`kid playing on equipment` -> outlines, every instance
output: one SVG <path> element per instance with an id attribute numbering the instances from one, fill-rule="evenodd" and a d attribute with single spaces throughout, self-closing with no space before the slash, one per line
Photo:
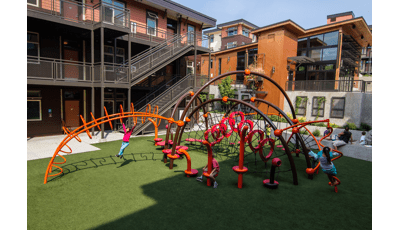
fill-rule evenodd
<path id="1" fill-rule="evenodd" d="M 318 160 L 319 158 L 321 168 L 324 173 L 326 173 L 333 186 L 335 186 L 339 183 L 332 177 L 338 174 L 334 165 L 331 161 L 331 158 L 335 155 L 339 155 L 338 153 L 334 152 L 332 154 L 332 149 L 328 147 L 324 147 L 322 151 L 321 151 L 316 154 L 310 150 L 308 154 L 309 154 L 309 156 L 314 158 L 314 160 Z"/>
<path id="2" fill-rule="evenodd" d="M 120 151 L 117 155 L 114 156 L 121 158 L 119 159 L 122 159 L 124 150 L 129 144 L 129 140 L 133 130 L 135 129 L 136 125 L 136 124 L 131 128 L 127 128 L 126 130 L 125 125 L 126 124 L 123 124 L 124 134 L 123 140 Z"/>
<path id="3" fill-rule="evenodd" d="M 212 158 L 212 170 L 209 177 L 212 181 L 214 185 L 213 188 L 217 188 L 218 184 L 215 179 L 215 178 L 218 174 L 220 169 L 217 160 L 213 157 L 215 157 L 213 153 Z M 197 181 L 203 182 L 203 175 L 199 176 L 201 177 L 197 177 Z M 207 165 L 203 168 L 203 172 L 207 172 L 208 170 L 208 165 Z"/>

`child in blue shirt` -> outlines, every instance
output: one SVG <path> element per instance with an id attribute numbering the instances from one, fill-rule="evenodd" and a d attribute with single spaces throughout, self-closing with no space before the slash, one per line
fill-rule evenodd
<path id="1" fill-rule="evenodd" d="M 308 154 L 309 154 L 309 156 L 313 158 L 315 161 L 318 160 L 320 161 L 320 166 L 323 172 L 327 175 L 333 186 L 335 186 L 339 183 L 332 177 L 338 174 L 334 165 L 331 161 L 331 158 L 335 155 L 339 155 L 338 153 L 334 152 L 332 152 L 332 149 L 328 147 L 324 147 L 322 151 L 321 151 L 316 154 L 310 150 Z"/>

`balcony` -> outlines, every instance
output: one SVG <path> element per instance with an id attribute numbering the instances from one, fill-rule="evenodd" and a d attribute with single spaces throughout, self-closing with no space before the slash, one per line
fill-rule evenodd
<path id="1" fill-rule="evenodd" d="M 81 2 L 70 0 L 42 0 L 41 3 L 36 5 L 32 4 L 27 4 L 28 15 L 29 17 L 29 12 L 39 13 L 39 15 L 45 16 L 49 16 L 55 18 L 65 21 L 88 25 L 93 26 L 99 23 L 104 23 L 126 29 L 130 29 L 129 20 L 130 16 L 130 12 L 128 9 L 120 7 L 103 2 L 94 5 L 90 4 L 84 4 Z"/>
<path id="2" fill-rule="evenodd" d="M 305 91 L 326 92 L 372 92 L 372 81 L 354 80 L 311 80 L 309 81 L 287 81 L 285 87 L 285 91 Z"/>
<path id="3" fill-rule="evenodd" d="M 121 64 L 109 63 L 105 63 L 103 67 L 98 63 L 93 66 L 87 63 L 60 59 L 53 59 L 41 57 L 40 58 L 36 57 L 28 56 L 27 61 L 27 78 L 31 80 L 47 80 L 50 84 L 63 82 L 67 84 L 70 83 L 74 83 L 74 85 L 81 84 L 83 85 L 89 83 L 99 83 L 103 80 L 104 83 L 123 84 L 128 85 L 128 67 L 121 66 Z M 103 76 L 103 79 L 100 77 Z"/>

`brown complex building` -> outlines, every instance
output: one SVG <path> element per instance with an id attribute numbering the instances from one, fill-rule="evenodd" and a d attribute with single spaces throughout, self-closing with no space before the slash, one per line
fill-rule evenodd
<path id="1" fill-rule="evenodd" d="M 372 46 L 372 33 L 363 17 L 355 18 L 352 12 L 327 16 L 327 24 L 306 30 L 291 20 L 284 21 L 251 30 L 251 33 L 257 35 L 257 42 L 211 53 L 211 62 L 209 55 L 202 54 L 201 74 L 207 74 L 210 61 L 211 63 L 210 70 L 213 77 L 230 71 L 243 70 L 253 63 L 282 87 L 285 91 L 303 90 L 349 91 L 363 86 L 357 81 L 359 72 L 360 60 L 362 48 Z M 256 96 L 269 101 L 283 109 L 284 105 L 284 96 L 269 82 L 264 80 L 263 82 L 258 82 Z M 233 77 L 237 82 L 249 83 L 242 74 Z M 265 108 L 261 104 L 259 109 L 264 112 Z"/>
<path id="2" fill-rule="evenodd" d="M 192 82 L 197 80 L 196 69 L 187 69 L 186 57 L 210 52 L 207 36 L 202 36 L 202 30 L 216 26 L 216 19 L 169 0 L 44 0 L 27 0 L 27 102 L 28 108 L 27 123 L 27 133 L 29 137 L 42 135 L 61 134 L 63 124 L 72 129 L 83 124 L 79 116 L 81 114 L 86 121 L 92 120 L 91 111 L 97 119 L 105 114 L 103 109 L 105 105 L 108 114 L 118 113 L 121 104 L 125 112 L 129 109 L 132 102 L 135 106 L 135 110 L 139 110 L 149 103 L 160 106 L 160 114 L 168 116 L 176 98 L 185 93 L 195 89 Z M 146 125 L 136 128 L 135 132 L 145 131 Z M 104 124 L 102 130 L 110 129 L 109 124 Z M 114 129 L 122 125 L 114 121 Z"/>

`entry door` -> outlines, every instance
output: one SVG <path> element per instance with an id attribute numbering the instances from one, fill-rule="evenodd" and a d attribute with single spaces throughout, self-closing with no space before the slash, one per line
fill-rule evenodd
<path id="1" fill-rule="evenodd" d="M 114 110 L 114 101 L 104 101 L 104 105 L 106 108 L 108 115 L 114 114 L 115 113 Z M 110 130 L 111 130 L 111 128 L 108 122 L 104 123 L 105 125 L 105 129 Z M 115 127 L 115 123 L 116 122 L 112 121 L 113 127 Z"/>
<path id="2" fill-rule="evenodd" d="M 79 68 L 76 62 L 79 61 L 79 52 L 75 50 L 68 49 L 64 49 L 63 59 L 66 60 L 67 60 L 63 65 L 64 74 L 64 78 L 75 79 L 77 80 L 79 77 Z M 74 61 L 72 62 L 67 62 L 69 61 Z"/>
<path id="3" fill-rule="evenodd" d="M 66 100 L 65 103 L 65 120 L 66 126 L 73 127 L 79 127 L 79 114 L 80 116 L 79 109 L 79 100 Z"/>
<path id="4" fill-rule="evenodd" d="M 81 6 L 77 3 L 82 1 L 80 0 L 77 1 L 61 1 L 61 12 L 64 18 L 68 20 L 69 19 L 75 21 L 82 20 Z"/>

